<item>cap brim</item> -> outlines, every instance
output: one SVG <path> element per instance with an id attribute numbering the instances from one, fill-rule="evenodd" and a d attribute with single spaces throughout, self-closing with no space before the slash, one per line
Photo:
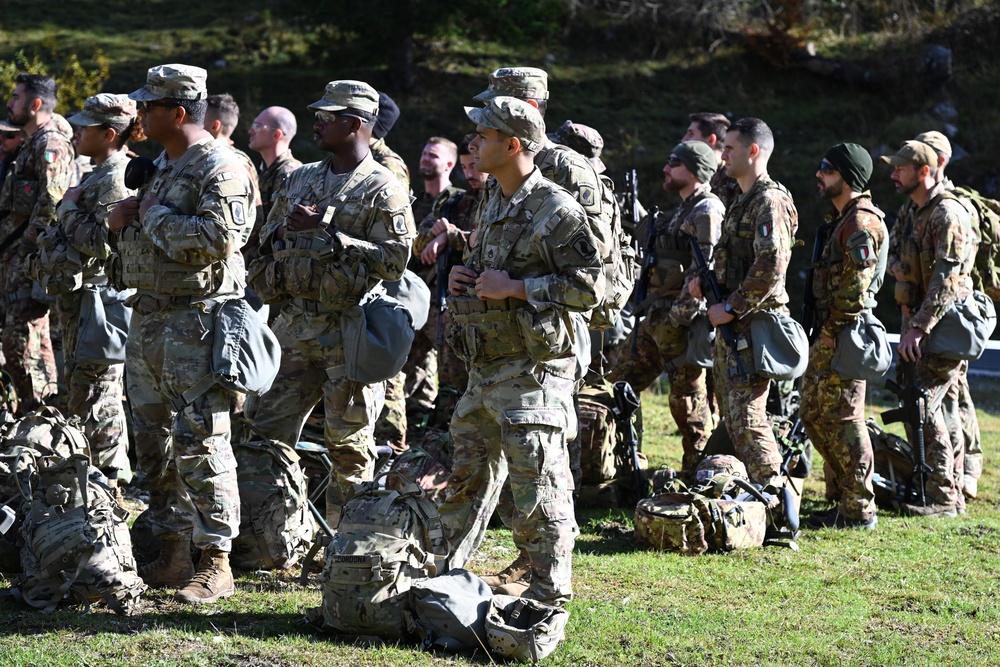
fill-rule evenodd
<path id="1" fill-rule="evenodd" d="M 499 95 L 495 91 L 491 89 L 487 89 L 473 97 L 473 99 L 480 102 L 484 104 L 488 104 L 492 99 Z"/>
<path id="2" fill-rule="evenodd" d="M 161 96 L 151 92 L 144 87 L 143 87 L 128 95 L 129 98 L 138 102 L 153 101 L 163 99 Z"/>
<path id="3" fill-rule="evenodd" d="M 5 132 L 14 132 L 22 130 L 23 128 L 13 125 L 5 121 L 0 121 L 0 131 Z"/>
<path id="4" fill-rule="evenodd" d="M 311 104 L 306 107 L 313 110 L 328 111 L 334 112 L 337 111 L 342 111 L 348 108 L 347 106 L 334 104 L 323 99 L 321 99 Z"/>
<path id="5" fill-rule="evenodd" d="M 909 164 L 917 164 L 914 161 L 897 155 L 893 155 L 891 156 L 881 156 L 880 159 L 883 163 L 888 164 L 895 167 L 902 166 Z"/>
<path id="6" fill-rule="evenodd" d="M 489 120 L 486 107 L 464 107 L 466 115 L 473 123 L 494 129 L 496 129 L 493 123 L 489 122 Z"/>
<path id="7" fill-rule="evenodd" d="M 591 158 L 588 158 L 595 170 L 599 174 L 606 172 L 606 166 L 600 157 L 595 157 Z"/>
<path id="8" fill-rule="evenodd" d="M 80 112 L 66 119 L 72 125 L 84 127 L 91 126 L 100 125 L 104 123 L 104 121 L 95 118 L 83 112 Z"/>

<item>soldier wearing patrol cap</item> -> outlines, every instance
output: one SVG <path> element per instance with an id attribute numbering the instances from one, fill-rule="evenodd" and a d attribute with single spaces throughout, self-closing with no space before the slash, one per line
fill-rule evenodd
<path id="1" fill-rule="evenodd" d="M 0 191 L 0 293 L 5 310 L 2 337 L 3 354 L 19 400 L 18 410 L 23 413 L 34 410 L 56 392 L 57 372 L 50 334 L 49 309 L 47 303 L 34 299 L 28 263 L 29 255 L 36 250 L 38 233 L 55 221 L 57 205 L 74 178 L 72 131 L 65 134 L 56 119 L 57 84 L 51 77 L 34 74 L 19 74 L 7 107 L 9 124 L 20 128 L 27 137 Z"/>
<path id="2" fill-rule="evenodd" d="M 532 160 L 545 142 L 543 119 L 535 108 L 518 99 L 493 95 L 485 108 L 466 108 L 466 114 L 476 125 L 477 137 L 469 144 L 478 170 L 490 173 L 496 180 L 496 191 L 486 200 L 467 263 L 453 268 L 449 277 L 449 307 L 454 321 L 448 339 L 456 353 L 469 362 L 469 382 L 452 418 L 453 468 L 440 512 L 451 550 L 450 567 L 464 567 L 480 543 L 508 474 L 515 507 L 512 524 L 514 542 L 529 562 L 530 584 L 523 595 L 560 606 L 571 598 L 571 556 L 576 533 L 566 439 L 577 430 L 572 400 L 576 364 L 569 313 L 589 311 L 602 298 L 601 260 L 584 211 L 567 192 L 542 177 Z"/>
<path id="3" fill-rule="evenodd" d="M 901 207 L 892 232 L 892 247 L 888 269 L 896 280 L 895 296 L 902 312 L 901 337 L 898 349 L 902 360 L 915 362 L 916 383 L 927 392 L 929 411 L 923 426 L 926 461 L 930 468 L 925 487 L 928 505 L 903 504 L 901 508 L 906 514 L 954 517 L 964 506 L 961 476 L 964 465 L 964 449 L 953 445 L 943 408 L 944 398 L 954 387 L 963 371 L 963 363 L 921 351 L 921 345 L 951 305 L 968 297 L 973 289 L 971 271 L 975 255 L 975 234 L 969 212 L 959 198 L 951 195 L 938 175 L 939 155 L 924 141 L 904 141 L 896 155 L 881 157 L 882 161 L 893 166 L 892 178 L 898 191 L 909 196 L 910 201 Z M 907 438 L 913 443 L 916 437 L 907 423 Z"/>
<path id="4" fill-rule="evenodd" d="M 127 390 L 132 411 L 139 473 L 150 492 L 150 511 L 154 532 L 163 545 L 158 559 L 139 571 L 150 586 L 180 586 L 175 599 L 185 603 L 211 603 L 235 592 L 228 556 L 240 524 L 240 507 L 229 413 L 233 393 L 216 384 L 192 399 L 185 393 L 211 372 L 214 314 L 223 301 L 242 298 L 246 272 L 240 251 L 254 226 L 253 190 L 242 164 L 228 148 L 219 145 L 202 126 L 206 109 L 206 72 L 202 68 L 176 63 L 149 68 L 145 85 L 128 96 L 138 103 L 140 123 L 146 135 L 164 146 L 151 179 L 135 197 L 126 198 L 114 208 L 108 220 L 117 254 L 110 273 L 115 286 L 136 289 L 129 301 L 134 309 L 126 352 Z M 192 540 L 201 553 L 196 572 L 191 564 L 190 547 Z"/>
<path id="5" fill-rule="evenodd" d="M 105 305 L 124 300 L 127 294 L 117 292 L 107 284 L 106 264 L 111 252 L 108 214 L 120 201 L 136 193 L 124 185 L 125 168 L 128 163 L 127 143 L 132 140 L 141 141 L 144 137 L 138 125 L 136 103 L 127 96 L 104 93 L 86 99 L 84 110 L 68 119 L 78 130 L 78 153 L 95 163 L 94 169 L 85 175 L 80 185 L 67 191 L 58 208 L 58 222 L 40 235 L 39 244 L 43 251 L 33 263 L 48 294 L 57 295 L 55 309 L 62 334 L 64 362 L 63 372 L 68 390 L 67 402 L 69 414 L 79 416 L 88 439 L 93 463 L 105 473 L 112 485 L 129 480 L 128 439 L 123 403 L 124 381 L 124 363 L 98 359 L 92 350 L 78 348 L 84 297 L 96 291 Z M 101 325 L 102 344 L 109 338 Z"/>
<path id="6" fill-rule="evenodd" d="M 376 163 L 369 147 L 379 103 L 378 93 L 365 82 L 342 80 L 329 82 L 321 99 L 308 106 L 315 111 L 314 139 L 317 146 L 331 154 L 324 160 L 301 167 L 291 175 L 279 192 L 261 233 L 260 256 L 250 267 L 250 282 L 265 301 L 285 303 L 273 327 L 281 346 L 282 356 L 279 373 L 266 397 L 249 402 L 247 410 L 259 434 L 288 443 L 296 443 L 307 417 L 321 398 L 324 402 L 326 444 L 333 466 L 327 493 L 327 520 L 335 527 L 353 484 L 372 479 L 374 468 L 373 424 L 382 407 L 384 383 L 366 384 L 346 376 L 346 358 L 341 326 L 341 315 L 380 288 L 382 281 L 397 281 L 405 268 L 414 231 L 409 195 L 390 170 Z"/>

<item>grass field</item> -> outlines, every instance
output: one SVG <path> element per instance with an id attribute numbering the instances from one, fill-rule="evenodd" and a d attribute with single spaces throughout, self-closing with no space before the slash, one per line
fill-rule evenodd
<path id="1" fill-rule="evenodd" d="M 970 503 L 968 515 L 955 519 L 906 519 L 882 512 L 877 531 L 804 531 L 797 551 L 773 547 L 729 554 L 688 557 L 644 551 L 634 543 L 630 510 L 586 511 L 580 518 L 581 531 L 574 557 L 574 597 L 566 639 L 546 665 L 728 665 L 1000 665 L 1000 477 L 996 455 L 1000 432 L 996 384 L 973 386 L 987 455 L 979 499 Z M 70 608 L 48 615 L 0 605 L 0 665 L 356 665 L 489 664 L 490 658 L 482 653 L 455 657 L 421 653 L 409 647 L 365 648 L 337 642 L 300 624 L 303 609 L 320 603 L 317 580 L 301 589 L 292 573 L 243 572 L 233 598 L 203 610 L 179 606 L 166 591 L 149 592 L 135 615 L 124 619 L 99 608 L 84 616 Z M 645 394 L 648 451 L 653 465 L 674 464 L 679 460 L 680 444 L 663 395 Z M 492 529 L 471 569 L 481 574 L 496 571 L 516 555 L 508 532 Z M 808 509 L 822 500 L 822 484 L 815 474 L 807 481 L 804 504 Z M 872 414 L 886 407 L 878 398 L 869 407 Z"/>

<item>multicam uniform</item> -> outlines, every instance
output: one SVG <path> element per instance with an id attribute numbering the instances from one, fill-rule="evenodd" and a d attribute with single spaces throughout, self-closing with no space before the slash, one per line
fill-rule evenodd
<path id="1" fill-rule="evenodd" d="M 766 406 L 770 381 L 753 371 L 750 319 L 755 312 L 770 310 L 787 311 L 788 296 L 785 281 L 798 219 L 792 197 L 785 188 L 765 174 L 759 177 L 750 189 L 738 197 L 727 211 L 720 240 L 716 248 L 715 270 L 726 301 L 736 318 L 731 324 L 740 343 L 740 357 L 748 377 L 739 376 L 731 349 L 721 335 L 716 336 L 714 374 L 722 412 L 737 455 L 746 465 L 751 481 L 761 485 L 778 484 L 781 459 Z"/>
<path id="2" fill-rule="evenodd" d="M 893 245 L 899 256 L 890 256 L 889 266 L 902 272 L 905 280 L 897 281 L 895 292 L 897 303 L 904 308 L 901 330 L 905 332 L 913 326 L 929 334 L 951 304 L 968 296 L 972 291 L 971 271 L 975 256 L 976 243 L 969 212 L 959 200 L 949 195 L 944 183 L 938 183 L 929 193 L 925 205 L 917 207 L 906 204 L 901 208 L 893 232 Z M 923 427 L 926 461 L 931 468 L 925 487 L 928 503 L 963 508 L 962 477 L 964 466 L 964 438 L 951 437 L 942 404 L 947 394 L 953 390 L 965 367 L 963 362 L 924 353 L 916 364 L 916 382 L 928 392 L 928 415 Z M 907 424 L 907 437 L 912 443 L 916 437 Z"/>
<path id="3" fill-rule="evenodd" d="M 57 391 L 57 371 L 51 342 L 48 306 L 31 298 L 32 282 L 28 269 L 28 256 L 35 251 L 38 233 L 55 221 L 57 204 L 71 185 L 74 174 L 72 145 L 53 119 L 41 125 L 24 143 L 11 170 L 7 175 L 0 193 L 0 259 L 2 265 L 0 290 L 5 308 L 2 342 L 7 371 L 11 375 L 20 403 L 20 412 L 33 410 Z"/>
<path id="4" fill-rule="evenodd" d="M 194 143 L 182 156 L 171 162 L 163 152 L 156 161 L 156 173 L 139 197 L 157 197 L 160 203 L 149 208 L 142 222 L 134 222 L 113 239 L 119 253 L 109 272 L 117 285 L 138 290 L 129 300 L 134 309 L 126 352 L 126 384 L 133 416 L 138 469 L 150 491 L 150 511 L 154 532 L 161 540 L 192 541 L 199 548 L 228 552 L 240 525 L 240 506 L 236 476 L 236 462 L 231 445 L 230 405 L 233 393 L 216 385 L 178 411 L 170 403 L 209 373 L 213 344 L 213 314 L 219 303 L 244 296 L 245 267 L 240 250 L 253 228 L 255 211 L 252 188 L 244 167 L 230 150 L 207 137 Z"/>
<path id="5" fill-rule="evenodd" d="M 872 486 L 873 454 L 864 414 L 866 382 L 843 378 L 830 368 L 834 350 L 817 337 L 810 351 L 809 362 L 802 384 L 801 417 L 810 439 L 826 462 L 827 494 L 839 500 L 839 512 L 848 519 L 867 521 L 876 513 Z M 876 306 L 875 296 L 883 282 L 888 253 L 888 231 L 884 222 L 884 213 L 874 206 L 867 192 L 851 201 L 839 216 L 831 215 L 825 223 L 828 238 L 815 271 L 814 294 L 817 300 L 817 322 L 823 335 L 836 340 L 840 331 L 854 322 L 863 312 Z"/>
<path id="6" fill-rule="evenodd" d="M 405 267 L 414 230 L 408 195 L 389 171 L 377 164 L 369 153 L 354 170 L 345 174 L 334 174 L 332 157 L 304 166 L 292 174 L 280 192 L 261 234 L 260 257 L 250 269 L 252 285 L 265 301 L 287 300 L 273 328 L 283 350 L 279 373 L 265 399 L 250 400 L 247 411 L 259 432 L 269 438 L 295 444 L 307 417 L 320 399 L 324 400 L 326 446 L 334 463 L 327 493 L 327 516 L 333 526 L 339 519 L 341 507 L 354 484 L 371 478 L 375 457 L 372 428 L 382 406 L 384 384 L 367 385 L 346 378 L 344 348 L 341 336 L 341 314 L 386 281 L 398 280 Z M 326 222 L 316 229 L 293 233 L 286 225 L 287 216 L 300 201 L 325 212 Z"/>
<path id="7" fill-rule="evenodd" d="M 123 402 L 125 366 L 123 362 L 108 365 L 90 361 L 78 362 L 74 357 L 79 333 L 82 291 L 60 292 L 55 307 L 62 331 L 65 379 L 68 389 L 68 412 L 81 418 L 89 442 L 93 463 L 114 478 L 128 477 L 130 469 L 128 458 L 128 438 Z M 129 158 L 123 150 L 113 154 L 84 177 L 80 185 L 82 192 L 77 203 L 65 198 L 58 207 L 59 229 L 69 245 L 80 256 L 80 263 L 72 262 L 71 271 L 82 271 L 83 285 L 96 285 L 102 294 L 108 290 L 105 265 L 111 253 L 107 217 L 118 202 L 136 193 L 124 186 L 124 174 Z"/>
<path id="8" fill-rule="evenodd" d="M 669 219 L 659 215 L 654 223 L 656 227 L 655 248 L 656 263 L 650 275 L 650 290 L 653 295 L 636 334 L 636 353 L 632 354 L 630 340 L 625 342 L 620 362 L 609 375 L 609 382 L 628 381 L 637 392 L 649 387 L 662 371 L 667 370 L 670 382 L 669 403 L 671 412 L 682 435 L 683 456 L 682 472 L 693 475 L 713 426 L 712 412 L 710 408 L 705 369 L 684 364 L 683 357 L 687 344 L 688 325 L 704 306 L 685 293 L 679 300 L 686 276 L 694 269 L 689 238 L 697 238 L 706 261 L 711 262 L 715 246 L 719 241 L 722 220 L 725 214 L 722 203 L 707 184 L 700 184 Z"/>
<path id="9" fill-rule="evenodd" d="M 511 299 L 482 301 L 473 295 L 448 299 L 454 322 L 448 340 L 458 354 L 470 363 L 468 388 L 458 404 L 450 427 L 454 438 L 453 470 L 440 512 L 451 549 L 450 567 L 463 567 L 481 542 L 509 472 L 515 508 L 512 524 L 514 543 L 531 558 L 532 573 L 528 597 L 562 604 L 571 597 L 571 557 L 576 535 L 566 437 L 577 430 L 572 400 L 575 367 L 569 311 L 584 312 L 594 307 L 601 297 L 601 261 L 583 211 L 566 192 L 546 180 L 536 168 L 509 200 L 499 190 L 485 203 L 474 244 L 466 265 L 477 272 L 489 269 L 508 271 L 511 278 L 524 280 L 528 302 Z"/>
<path id="10" fill-rule="evenodd" d="M 403 186 L 405 191 L 409 193 L 411 189 L 409 171 L 407 165 L 400 155 L 391 149 L 386 143 L 385 138 L 380 138 L 369 147 L 375 161 L 389 170 L 398 180 Z"/>

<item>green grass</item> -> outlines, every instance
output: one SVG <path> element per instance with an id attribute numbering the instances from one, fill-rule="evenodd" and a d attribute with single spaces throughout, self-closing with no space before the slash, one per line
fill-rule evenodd
<path id="1" fill-rule="evenodd" d="M 553 665 L 953 665 L 1000 665 L 1000 476 L 996 454 L 1000 436 L 1000 417 L 997 413 L 997 383 L 980 383 L 973 387 L 986 450 L 986 471 L 967 516 L 951 520 L 909 519 L 882 512 L 877 531 L 805 531 L 799 540 L 799 552 L 773 547 L 721 555 L 689 557 L 645 551 L 633 541 L 630 510 L 587 510 L 582 513 L 574 558 L 574 589 L 567 639 L 546 663 Z M 320 603 L 317 578 L 301 589 L 293 573 L 243 573 L 235 597 L 203 610 L 181 607 L 163 590 L 147 594 L 135 615 L 124 619 L 97 607 L 88 616 L 68 608 L 49 615 L 10 606 L 0 606 L 0 665 L 343 665 L 488 664 L 486 655 L 436 656 L 405 647 L 366 648 L 342 643 L 300 624 L 303 609 Z M 678 464 L 681 444 L 663 395 L 644 394 L 648 454 L 652 465 Z M 508 532 L 492 529 L 471 568 L 480 574 L 497 570 L 516 555 Z M 805 485 L 806 506 L 822 502 L 822 481 L 814 474 Z M 888 406 L 877 396 L 868 407 L 872 415 Z"/>

